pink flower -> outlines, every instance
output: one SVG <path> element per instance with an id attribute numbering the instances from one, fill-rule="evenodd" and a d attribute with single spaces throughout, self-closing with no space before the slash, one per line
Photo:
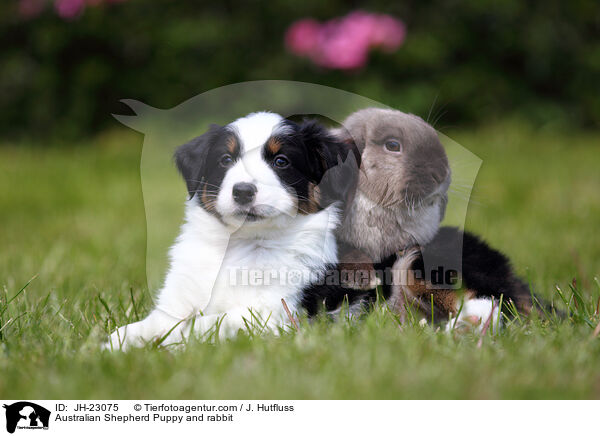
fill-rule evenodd
<path id="1" fill-rule="evenodd" d="M 317 49 L 311 56 L 314 62 L 322 67 L 334 69 L 354 69 L 362 67 L 366 64 L 369 46 L 369 42 L 365 34 L 359 31 L 353 32 L 349 27 L 347 23 L 339 22 L 331 22 L 323 25 L 321 35 Z"/>
<path id="2" fill-rule="evenodd" d="M 85 0 L 56 0 L 54 4 L 55 9 L 57 13 L 61 18 L 69 20 L 73 19 L 79 16 L 83 11 L 85 7 Z"/>
<path id="3" fill-rule="evenodd" d="M 361 11 L 356 11 L 343 18 L 340 24 L 340 31 L 348 34 L 352 34 L 357 40 L 366 45 L 370 45 L 373 34 L 378 24 L 377 20 L 377 16 Z"/>
<path id="4" fill-rule="evenodd" d="M 390 16 L 386 15 L 380 15 L 376 26 L 374 26 L 371 41 L 374 46 L 379 46 L 388 51 L 393 51 L 399 48 L 404 41 L 406 34 L 406 30 L 404 25 L 401 21 L 397 20 Z"/>
<path id="5" fill-rule="evenodd" d="M 319 39 L 320 25 L 316 20 L 308 19 L 304 19 L 296 22 L 289 27 L 286 33 L 285 40 L 287 46 L 290 51 L 300 56 L 308 55 L 314 51 Z"/>
<path id="6" fill-rule="evenodd" d="M 393 51 L 400 47 L 405 37 L 405 28 L 402 22 L 388 15 L 373 14 L 362 11 L 355 11 L 344 17 L 331 20 L 324 23 L 319 23 L 312 19 L 302 19 L 291 25 L 286 34 L 285 41 L 290 52 L 310 59 L 316 64 L 325 68 L 349 70 L 364 67 L 367 62 L 369 50 L 374 47 L 379 47 L 389 52 Z"/>

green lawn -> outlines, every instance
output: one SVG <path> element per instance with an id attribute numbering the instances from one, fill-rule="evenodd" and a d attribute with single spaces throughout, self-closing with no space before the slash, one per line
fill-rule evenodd
<path id="1" fill-rule="evenodd" d="M 303 323 L 299 332 L 276 337 L 242 337 L 216 345 L 193 343 L 178 353 L 149 348 L 126 353 L 102 353 L 98 347 L 112 327 L 143 317 L 151 307 L 152 290 L 146 288 L 146 228 L 139 172 L 142 137 L 123 130 L 106 134 L 87 144 L 1 144 L 0 162 L 0 397 L 5 398 L 416 398 L 600 398 L 600 338 L 591 335 L 600 318 L 595 312 L 600 290 L 594 279 L 600 272 L 600 133 L 538 131 L 509 122 L 469 131 L 452 130 L 444 132 L 483 160 L 467 216 L 467 228 L 480 234 L 511 257 L 518 271 L 546 298 L 560 301 L 555 285 L 560 287 L 574 310 L 572 320 L 514 322 L 494 336 L 486 336 L 480 349 L 476 335 L 451 336 L 413 323 L 400 330 L 393 316 L 380 309 L 359 323 Z M 568 284 L 577 278 L 578 305 Z M 38 277 L 19 295 L 18 291 L 34 276 Z"/>

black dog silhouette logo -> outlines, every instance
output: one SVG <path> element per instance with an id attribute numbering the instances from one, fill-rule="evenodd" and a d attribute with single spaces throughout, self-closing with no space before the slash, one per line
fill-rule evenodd
<path id="1" fill-rule="evenodd" d="M 48 429 L 50 416 L 51 412 L 45 408 L 34 403 L 23 401 L 3 406 L 6 410 L 6 428 L 9 433 L 14 433 L 16 429 Z"/>

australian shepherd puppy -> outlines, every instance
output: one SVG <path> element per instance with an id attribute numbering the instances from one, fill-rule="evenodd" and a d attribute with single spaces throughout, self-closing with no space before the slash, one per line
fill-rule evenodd
<path id="1" fill-rule="evenodd" d="M 181 231 L 170 251 L 170 267 L 154 308 L 144 320 L 117 328 L 105 346 L 110 349 L 123 349 L 160 339 L 163 345 L 179 343 L 189 336 L 216 333 L 221 337 L 230 336 L 252 324 L 275 331 L 291 321 L 281 299 L 292 313 L 301 313 L 306 289 L 314 289 L 329 269 L 338 263 L 335 234 L 344 205 L 355 189 L 360 156 L 353 144 L 339 141 L 316 122 L 295 123 L 273 113 L 260 112 L 251 114 L 225 126 L 214 125 L 203 135 L 178 148 L 175 154 L 176 165 L 185 181 L 189 195 Z"/>

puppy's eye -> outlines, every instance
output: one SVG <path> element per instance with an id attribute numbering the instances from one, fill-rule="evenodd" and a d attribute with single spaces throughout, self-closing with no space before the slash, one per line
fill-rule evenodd
<path id="1" fill-rule="evenodd" d="M 233 163 L 233 159 L 231 155 L 229 154 L 225 154 L 221 157 L 219 162 L 221 166 L 226 168 L 232 165 Z"/>
<path id="2" fill-rule="evenodd" d="M 385 142 L 384 147 L 388 150 L 394 152 L 399 152 L 402 150 L 401 145 L 398 141 L 393 140 L 389 140 Z"/>
<path id="3" fill-rule="evenodd" d="M 273 166 L 280 169 L 287 168 L 290 164 L 288 158 L 283 155 L 279 155 L 274 158 L 273 162 Z"/>

